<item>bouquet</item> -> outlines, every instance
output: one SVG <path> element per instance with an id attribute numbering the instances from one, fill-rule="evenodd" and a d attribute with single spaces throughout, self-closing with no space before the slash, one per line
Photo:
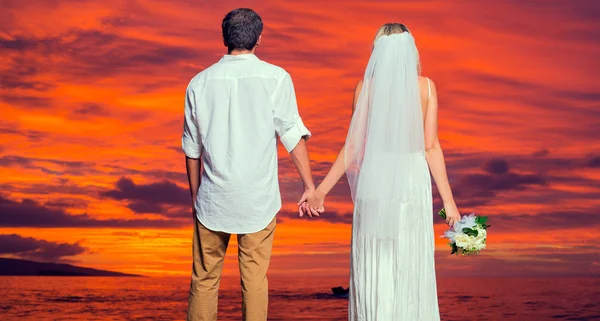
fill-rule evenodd
<path id="1" fill-rule="evenodd" d="M 486 224 L 487 220 L 487 216 L 477 216 L 473 213 L 469 215 L 462 216 L 461 220 L 457 222 L 442 236 L 450 240 L 451 254 L 459 254 L 466 255 L 477 254 L 482 250 L 486 248 L 486 239 L 487 233 L 486 229 L 491 226 Z M 444 208 L 437 213 L 443 218 L 446 219 L 446 213 Z"/>

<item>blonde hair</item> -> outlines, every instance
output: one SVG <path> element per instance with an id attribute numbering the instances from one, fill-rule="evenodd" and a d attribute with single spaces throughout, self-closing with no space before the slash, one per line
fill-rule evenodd
<path id="1" fill-rule="evenodd" d="M 378 38 L 385 35 L 387 36 L 395 34 L 400 34 L 406 32 L 410 33 L 409 29 L 404 25 L 400 23 L 386 23 L 378 30 L 375 37 L 374 42 L 375 43 Z M 421 74 L 421 62 L 420 62 L 418 49 L 415 47 L 416 52 L 417 56 L 418 65 L 417 67 L 418 69 L 418 73 Z"/>

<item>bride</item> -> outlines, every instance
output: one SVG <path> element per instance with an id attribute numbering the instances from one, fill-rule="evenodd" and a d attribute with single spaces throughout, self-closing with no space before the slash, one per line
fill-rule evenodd
<path id="1" fill-rule="evenodd" d="M 331 169 L 314 194 L 308 195 L 308 203 L 302 203 L 300 210 L 306 213 L 323 210 L 307 204 L 323 204 L 325 196 L 343 175 L 347 174 L 354 206 L 352 234 L 349 313 L 349 321 L 431 321 L 440 319 L 438 307 L 434 261 L 434 245 L 431 180 L 429 169 L 436 183 L 447 213 L 447 223 L 452 226 L 460 217 L 448 181 L 443 154 L 437 135 L 437 98 L 435 85 L 430 79 L 419 76 L 420 69 L 418 53 L 413 36 L 403 24 L 389 23 L 380 28 L 376 35 L 373 49 L 363 80 L 356 86 L 352 118 L 346 141 Z"/>

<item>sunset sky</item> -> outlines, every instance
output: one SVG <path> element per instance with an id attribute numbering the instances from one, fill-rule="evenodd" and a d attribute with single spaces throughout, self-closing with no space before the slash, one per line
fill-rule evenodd
<path id="1" fill-rule="evenodd" d="M 424 74 L 436 83 L 439 97 L 439 131 L 457 204 L 462 212 L 491 216 L 487 250 L 478 257 L 451 257 L 444 239 L 435 239 L 438 276 L 467 275 L 600 275 L 600 92 L 597 79 L 600 74 L 600 5 L 595 1 L 244 1 L 167 1 L 3 0 L 0 16 L 1 77 L 0 124 L 0 256 L 69 263 L 84 266 L 153 276 L 190 274 L 192 221 L 181 140 L 185 88 L 191 78 L 225 54 L 219 25 L 225 13 L 238 7 L 251 7 L 262 16 L 265 27 L 257 57 L 285 68 L 294 80 L 301 116 L 313 134 L 309 146 L 316 183 L 320 182 L 342 146 L 350 119 L 353 88 L 364 72 L 376 30 L 385 22 L 403 22 L 412 32 L 419 48 Z M 280 214 L 270 272 L 274 275 L 348 275 L 352 204 L 344 178 L 326 200 L 327 213 L 318 219 L 297 218 L 295 203 L 303 188 L 288 154 L 279 146 L 280 177 L 284 206 Z M 236 274 L 236 250 L 231 243 L 225 268 L 226 274 Z M 435 218 L 435 235 L 441 235 L 447 226 Z M 435 211 L 442 206 L 435 190 Z"/>

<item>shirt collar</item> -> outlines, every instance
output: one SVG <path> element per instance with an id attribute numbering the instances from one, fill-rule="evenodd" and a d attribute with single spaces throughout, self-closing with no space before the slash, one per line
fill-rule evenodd
<path id="1" fill-rule="evenodd" d="M 226 62 L 245 61 L 249 61 L 253 60 L 255 61 L 260 59 L 255 55 L 253 54 L 242 54 L 240 55 L 224 55 L 221 60 L 221 62 Z"/>

